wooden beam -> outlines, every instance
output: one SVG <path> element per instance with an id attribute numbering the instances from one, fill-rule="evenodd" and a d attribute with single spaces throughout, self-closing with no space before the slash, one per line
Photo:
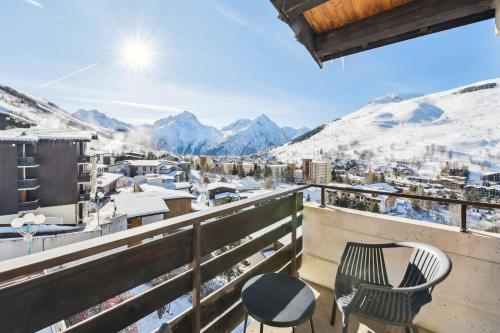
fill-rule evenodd
<path id="1" fill-rule="evenodd" d="M 494 16 L 493 4 L 492 0 L 455 0 L 451 1 L 433 0 L 421 0 L 408 3 L 348 25 L 316 36 L 315 43 L 315 51 L 321 62 L 350 54 L 386 45 L 444 30 L 491 18 Z"/>
<path id="2" fill-rule="evenodd" d="M 295 35 L 295 37 L 308 51 L 321 68 L 323 66 L 322 62 L 315 52 L 315 34 L 303 14 L 296 15 L 294 16 L 290 16 L 282 9 L 286 7 L 286 0 L 270 0 L 280 15 L 278 17 L 290 26 Z"/>
<path id="3" fill-rule="evenodd" d="M 201 298 L 201 222 L 198 222 L 193 225 L 193 253 L 192 268 L 193 272 L 192 277 L 193 277 L 192 282 L 192 298 L 193 324 L 192 333 L 200 333 L 201 329 L 201 308 L 200 304 Z"/>
<path id="4" fill-rule="evenodd" d="M 303 13 L 328 1 L 329 0 L 289 0 L 284 2 L 284 6 L 283 10 L 286 14 L 286 15 L 290 17 L 297 16 Z"/>

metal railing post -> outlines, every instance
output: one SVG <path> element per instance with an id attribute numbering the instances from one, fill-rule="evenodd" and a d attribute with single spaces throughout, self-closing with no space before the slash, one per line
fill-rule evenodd
<path id="1" fill-rule="evenodd" d="M 192 297 L 192 305 L 193 333 L 199 333 L 201 330 L 201 307 L 200 303 L 201 293 L 201 223 L 202 222 L 198 221 L 193 224 L 193 249 L 192 272 L 193 276 Z"/>
<path id="2" fill-rule="evenodd" d="M 463 232 L 467 232 L 467 227 L 466 223 L 467 219 L 467 205 L 463 204 L 461 204 L 461 209 L 460 220 L 461 224 L 460 225 L 460 231 Z"/>
<path id="3" fill-rule="evenodd" d="M 321 187 L 321 203 L 320 207 L 324 208 L 325 206 L 326 208 L 326 189 L 325 187 Z"/>
<path id="4" fill-rule="evenodd" d="M 296 191 L 291 196 L 291 214 L 292 218 L 291 225 L 292 228 L 291 233 L 291 241 L 292 245 L 291 254 L 291 275 L 293 276 L 297 276 L 297 266 L 296 262 L 297 248 L 297 243 L 296 245 L 297 237 L 296 233 L 297 225 L 297 200 L 298 196 Z"/>

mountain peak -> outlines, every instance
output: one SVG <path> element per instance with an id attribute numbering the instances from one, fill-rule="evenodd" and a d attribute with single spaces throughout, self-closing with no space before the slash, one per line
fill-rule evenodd
<path id="1" fill-rule="evenodd" d="M 390 93 L 386 95 L 381 97 L 376 98 L 368 102 L 368 104 L 383 104 L 394 103 L 398 103 L 402 101 L 411 99 L 424 96 L 422 95 L 424 94 L 414 93 Z"/>

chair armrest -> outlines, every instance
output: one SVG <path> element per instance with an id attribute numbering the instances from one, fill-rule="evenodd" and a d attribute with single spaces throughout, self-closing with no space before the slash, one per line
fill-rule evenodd
<path id="1" fill-rule="evenodd" d="M 349 306 L 350 310 L 358 310 L 364 313 L 366 309 L 374 309 L 386 305 L 389 300 L 392 309 L 400 309 L 409 310 L 409 297 L 410 293 L 406 289 L 408 288 L 395 288 L 387 286 L 374 285 L 363 283 L 361 283 Z"/>

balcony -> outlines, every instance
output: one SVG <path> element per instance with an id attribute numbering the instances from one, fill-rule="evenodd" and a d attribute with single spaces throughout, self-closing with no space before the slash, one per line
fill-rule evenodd
<path id="1" fill-rule="evenodd" d="M 90 156 L 84 155 L 83 154 L 78 156 L 78 164 L 83 164 L 90 163 Z"/>
<path id="2" fill-rule="evenodd" d="M 36 199 L 36 200 L 21 202 L 19 202 L 18 207 L 19 212 L 26 212 L 33 211 L 39 208 L 40 207 L 39 200 L 40 199 Z"/>
<path id="3" fill-rule="evenodd" d="M 81 183 L 85 183 L 90 182 L 91 177 L 89 173 L 83 173 L 78 175 L 78 182 Z"/>
<path id="4" fill-rule="evenodd" d="M 36 156 L 29 156 L 25 157 L 19 157 L 18 160 L 18 167 L 37 167 L 38 165 L 38 161 Z"/>
<path id="5" fill-rule="evenodd" d="M 79 195 L 79 202 L 90 201 L 90 192 L 84 191 L 86 192 L 80 192 Z"/>
<path id="6" fill-rule="evenodd" d="M 338 207 L 322 207 L 317 204 L 303 202 L 302 190 L 308 185 L 282 190 L 101 237 L 34 254 L 0 263 L 0 283 L 15 279 L 19 283 L 0 288 L 0 319 L 3 330 L 10 332 L 36 331 L 62 320 L 182 266 L 188 266 L 185 271 L 151 288 L 69 328 L 70 332 L 115 332 L 125 328 L 170 302 L 192 291 L 194 296 L 192 307 L 165 323 L 175 332 L 229 332 L 242 323 L 244 313 L 240 298 L 241 288 L 248 279 L 263 272 L 278 271 L 290 273 L 295 271 L 319 293 L 314 318 L 316 332 L 341 332 L 339 323 L 334 328 L 329 325 L 335 273 L 346 242 L 382 243 L 405 240 L 418 241 L 436 246 L 447 252 L 453 262 L 452 274 L 434 290 L 432 302 L 423 307 L 415 320 L 422 332 L 496 332 L 500 324 L 500 299 L 497 285 L 500 266 L 500 234 L 467 230 L 461 232 L 460 227 L 447 226 Z M 243 273 L 219 289 L 200 299 L 201 283 L 209 280 L 284 237 L 290 241 L 271 255 L 252 265 Z M 350 332 L 362 325 L 380 333 L 394 328 L 353 316 L 350 322 Z M 401 278 L 408 258 L 399 255 L 387 256 L 388 261 L 400 263 L 389 271 L 389 280 Z M 253 237 L 229 251 L 202 262 L 201 258 L 226 245 L 249 236 Z M 25 277 L 47 269 L 69 265 L 64 269 L 30 279 Z M 311 332 L 306 324 L 297 328 L 296 332 Z M 265 332 L 277 332 L 266 325 Z M 302 235 L 295 230 L 302 225 Z M 337 323 L 341 322 L 337 312 Z M 251 326 L 247 332 L 255 331 Z"/>
<path id="7" fill-rule="evenodd" d="M 18 190 L 33 190 L 38 188 L 39 186 L 39 180 L 36 178 L 32 178 L 34 179 L 24 179 L 18 180 Z"/>

